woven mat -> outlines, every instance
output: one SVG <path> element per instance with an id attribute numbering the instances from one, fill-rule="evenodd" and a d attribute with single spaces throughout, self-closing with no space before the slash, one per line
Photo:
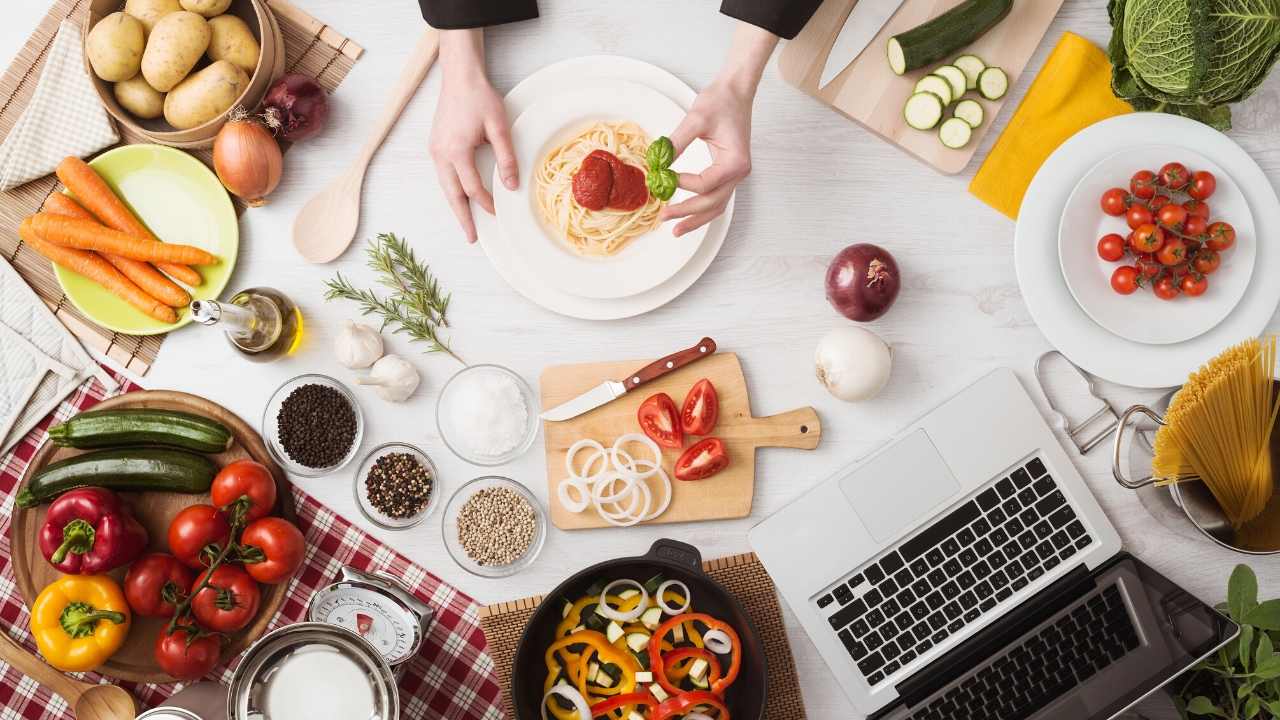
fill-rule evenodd
<path id="1" fill-rule="evenodd" d="M 797 673 L 774 586 L 771 579 L 753 552 L 704 562 L 704 570 L 738 599 L 755 625 L 766 653 L 770 675 L 765 720 L 804 720 L 806 716 Z M 499 684 L 509 689 L 511 668 L 521 634 L 543 597 L 531 597 L 488 606 L 480 610 L 480 621 L 488 643 L 488 652 L 494 662 Z M 516 718 L 509 692 L 503 692 L 503 708 L 508 719 Z"/>
<path id="2" fill-rule="evenodd" d="M 164 335 L 140 337 L 110 331 L 97 326 L 85 318 L 66 300 L 47 260 L 28 249 L 24 251 L 16 230 L 22 218 L 36 212 L 48 195 L 58 189 L 57 178 L 51 175 L 0 194 L 0 251 L 71 331 L 87 348 L 101 352 L 138 375 L 144 375 L 156 359 Z M 285 0 L 267 0 L 281 27 L 286 53 L 286 71 L 298 71 L 315 77 L 330 93 L 339 85 L 363 51 L 361 47 Z M 65 19 L 83 23 L 89 0 L 55 0 L 51 8 L 0 80 L 0 138 L 8 134 L 31 99 L 46 54 L 59 25 Z M 124 128 L 120 128 L 124 145 L 149 142 Z M 211 150 L 193 152 L 206 164 L 211 164 Z M 246 207 L 237 200 L 237 214 Z"/>

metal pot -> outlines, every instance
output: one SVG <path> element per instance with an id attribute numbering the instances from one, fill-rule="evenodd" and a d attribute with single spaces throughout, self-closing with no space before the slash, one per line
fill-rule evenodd
<path id="1" fill-rule="evenodd" d="M 546 667 L 544 659 L 544 651 L 554 640 L 555 629 L 561 619 L 562 600 L 580 597 L 595 582 L 629 578 L 643 581 L 660 573 L 668 579 L 679 580 L 688 586 L 693 598 L 692 611 L 710 614 L 732 625 L 742 642 L 742 662 L 739 678 L 726 692 L 725 701 L 735 720 L 761 720 L 764 715 L 768 676 L 763 645 L 751 620 L 735 597 L 703 572 L 701 555 L 694 546 L 669 539 L 659 539 L 645 555 L 602 562 L 574 574 L 549 593 L 532 616 L 521 637 L 513 663 L 511 695 L 518 720 L 540 720 Z"/>

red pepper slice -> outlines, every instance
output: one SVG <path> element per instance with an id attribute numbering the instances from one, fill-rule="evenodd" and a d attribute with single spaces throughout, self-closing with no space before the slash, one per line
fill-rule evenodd
<path id="1" fill-rule="evenodd" d="M 717 711 L 716 720 L 730 720 L 730 714 L 725 704 L 716 693 L 707 691 L 693 691 L 676 695 L 661 703 L 656 709 L 652 720 L 670 720 L 701 706 L 707 706 Z"/>
<path id="2" fill-rule="evenodd" d="M 699 658 L 707 661 L 709 665 L 708 675 L 709 681 L 712 685 L 721 678 L 722 673 L 719 661 L 715 654 L 704 648 L 690 646 L 677 648 L 663 655 L 664 673 L 667 667 L 687 658 Z"/>
<path id="3" fill-rule="evenodd" d="M 605 715 L 620 708 L 636 705 L 641 705 L 654 708 L 657 704 L 656 698 L 646 691 L 621 695 L 602 701 L 591 706 L 590 710 L 593 718 Z"/>
<path id="4" fill-rule="evenodd" d="M 662 642 L 676 626 L 686 622 L 695 621 L 703 623 L 710 629 L 722 630 L 729 637 L 732 646 L 730 666 L 725 676 L 711 684 L 711 692 L 720 696 L 736 679 L 741 668 L 742 645 L 738 635 L 731 625 L 706 614 L 700 613 L 685 613 L 671 618 L 658 627 L 649 642 L 650 668 L 661 687 L 673 695 L 680 694 L 681 690 L 673 685 L 667 678 L 664 667 L 664 660 L 661 650 Z"/>

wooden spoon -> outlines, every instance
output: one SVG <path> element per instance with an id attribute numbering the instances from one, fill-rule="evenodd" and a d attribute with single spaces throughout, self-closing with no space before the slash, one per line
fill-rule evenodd
<path id="1" fill-rule="evenodd" d="M 138 712 L 137 702 L 132 694 L 118 686 L 101 684 L 93 685 L 72 679 L 34 656 L 19 645 L 5 632 L 0 629 L 0 659 L 37 681 L 65 699 L 72 707 L 77 720 L 133 720 Z"/>
<path id="2" fill-rule="evenodd" d="M 348 169 L 309 201 L 296 216 L 293 231 L 293 242 L 299 253 L 310 263 L 326 263 L 341 255 L 351 243 L 358 227 L 362 184 L 369 162 L 420 85 L 438 53 L 439 35 L 435 29 L 428 28 L 421 37 L 393 90 L 389 101 L 369 138 L 356 159 Z"/>

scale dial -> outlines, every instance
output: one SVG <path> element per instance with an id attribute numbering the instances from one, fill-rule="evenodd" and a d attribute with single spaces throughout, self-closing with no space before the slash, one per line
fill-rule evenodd
<path id="1" fill-rule="evenodd" d="M 422 638 L 420 619 L 410 610 L 381 590 L 356 582 L 341 582 L 318 590 L 310 605 L 308 616 L 310 620 L 337 625 L 358 634 L 372 645 L 394 666 L 412 657 L 417 651 Z"/>

